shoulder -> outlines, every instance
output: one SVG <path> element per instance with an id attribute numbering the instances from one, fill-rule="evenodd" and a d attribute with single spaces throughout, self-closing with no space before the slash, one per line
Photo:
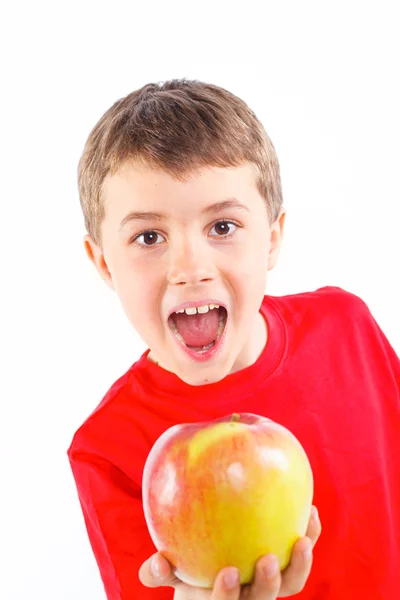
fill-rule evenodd
<path id="1" fill-rule="evenodd" d="M 126 401 L 127 397 L 131 396 L 131 371 L 129 370 L 114 382 L 108 390 L 100 402 L 91 413 L 78 428 L 75 432 L 67 452 L 70 459 L 76 456 L 88 453 L 100 453 L 104 446 L 104 440 L 112 434 L 115 430 L 115 423 L 117 415 L 122 412 L 122 407 Z"/>
<path id="2" fill-rule="evenodd" d="M 370 346 L 379 342 L 380 334 L 379 329 L 366 303 L 357 295 L 338 287 L 328 286 L 313 291 L 277 297 L 266 296 L 265 300 L 267 312 L 269 306 L 278 313 L 285 329 L 287 339 L 295 344 L 302 343 L 308 343 L 314 346 L 321 343 L 321 340 L 329 341 L 330 346 L 346 344 L 354 348 L 361 344 Z"/>
<path id="3" fill-rule="evenodd" d="M 372 320 L 372 316 L 366 303 L 354 293 L 345 290 L 339 287 L 330 286 L 326 286 L 313 291 L 306 292 L 276 297 L 266 296 L 265 301 L 272 304 L 281 312 L 286 319 L 291 317 L 298 321 L 304 319 L 315 319 L 352 322 L 359 320 Z"/>
<path id="4" fill-rule="evenodd" d="M 100 471 L 108 477 L 113 473 L 122 473 L 137 485 L 140 485 L 142 471 L 146 457 L 152 442 L 149 438 L 149 430 L 152 434 L 152 419 L 143 412 L 135 378 L 131 368 L 112 385 L 100 403 L 76 431 L 67 451 L 67 455 L 73 471 L 96 472 Z"/>

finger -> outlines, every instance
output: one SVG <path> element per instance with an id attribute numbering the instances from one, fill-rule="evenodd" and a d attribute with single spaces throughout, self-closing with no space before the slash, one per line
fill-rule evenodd
<path id="1" fill-rule="evenodd" d="M 310 519 L 306 533 L 306 536 L 311 539 L 313 547 L 315 545 L 321 533 L 322 529 L 321 523 L 319 517 L 317 508 L 314 506 L 312 506 Z"/>
<path id="2" fill-rule="evenodd" d="M 247 588 L 245 596 L 246 600 L 274 600 L 277 598 L 281 585 L 281 576 L 277 558 L 273 555 L 265 555 L 257 562 L 255 574 L 253 583 Z"/>
<path id="3" fill-rule="evenodd" d="M 310 572 L 312 564 L 312 556 L 313 542 L 307 537 L 303 537 L 297 541 L 293 548 L 289 565 L 282 574 L 282 580 L 280 593 L 280 597 L 290 596 L 298 593 L 303 589 Z"/>
<path id="4" fill-rule="evenodd" d="M 148 587 L 169 586 L 174 586 L 179 580 L 174 575 L 170 563 L 159 553 L 155 553 L 140 566 L 139 573 L 139 578 L 142 584 Z"/>
<path id="5" fill-rule="evenodd" d="M 228 567 L 221 570 L 216 577 L 211 595 L 209 600 L 239 600 L 240 594 L 240 582 L 238 569 L 234 567 Z"/>

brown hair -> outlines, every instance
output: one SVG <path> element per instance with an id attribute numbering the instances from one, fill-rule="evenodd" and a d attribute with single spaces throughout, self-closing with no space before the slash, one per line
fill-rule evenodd
<path id="1" fill-rule="evenodd" d="M 126 161 L 131 159 L 170 174 L 181 181 L 194 172 L 208 166 L 225 167 L 235 167 L 248 162 L 254 165 L 258 190 L 267 203 L 268 214 L 271 221 L 277 219 L 282 203 L 282 196 L 279 165 L 274 147 L 260 122 L 244 101 L 220 87 L 194 80 L 174 79 L 160 84 L 150 83 L 119 100 L 102 116 L 89 135 L 78 167 L 78 181 L 80 201 L 87 230 L 97 244 L 101 244 L 100 228 L 104 215 L 104 207 L 101 195 L 103 183 L 108 174 L 115 174 Z"/>

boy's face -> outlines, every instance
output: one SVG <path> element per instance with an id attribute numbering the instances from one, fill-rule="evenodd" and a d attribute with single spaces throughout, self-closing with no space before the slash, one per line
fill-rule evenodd
<path id="1" fill-rule="evenodd" d="M 230 373 L 249 366 L 258 358 L 267 340 L 266 325 L 259 311 L 265 291 L 267 271 L 275 266 L 283 229 L 284 213 L 270 226 L 265 201 L 257 191 L 254 170 L 250 165 L 233 168 L 208 168 L 184 182 L 179 182 L 167 174 L 129 163 L 124 166 L 117 175 L 107 177 L 104 186 L 105 217 L 101 227 L 102 250 L 86 235 L 85 242 L 87 253 L 108 285 L 115 290 L 131 323 L 151 350 L 148 356 L 192 386 L 219 381 Z M 194 314 L 178 313 L 187 303 L 202 308 Z M 226 308 L 210 308 L 210 304 Z"/>

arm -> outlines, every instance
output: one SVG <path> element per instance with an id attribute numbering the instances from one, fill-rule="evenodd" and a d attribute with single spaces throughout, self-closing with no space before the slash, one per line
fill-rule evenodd
<path id="1" fill-rule="evenodd" d="M 395 409 L 400 408 L 400 360 L 366 303 L 360 298 L 352 294 L 347 294 L 347 299 L 352 298 L 351 303 L 347 303 L 347 309 L 353 321 L 356 325 L 356 331 L 360 337 L 358 348 L 358 352 L 365 353 L 365 361 L 370 371 L 373 380 L 383 383 L 385 387 L 385 392 L 394 402 Z"/>
<path id="2" fill-rule="evenodd" d="M 375 337 L 376 341 L 372 364 L 378 371 L 378 378 L 381 374 L 381 380 L 387 381 L 397 400 L 396 407 L 400 407 L 400 360 L 390 343 L 377 322 L 367 307 L 368 313 L 369 323 L 373 331 L 372 335 Z"/>
<path id="3" fill-rule="evenodd" d="M 376 327 L 378 331 L 382 345 L 386 354 L 392 375 L 397 387 L 399 398 L 400 401 L 400 360 L 396 353 L 383 332 L 380 328 L 376 322 L 375 323 Z"/>
<path id="4" fill-rule="evenodd" d="M 129 478 L 116 467 L 100 457 L 84 452 L 69 451 L 68 454 L 90 542 L 100 573 L 108 600 L 173 600 L 173 588 L 163 587 L 156 589 L 146 588 L 139 580 L 138 573 L 141 565 L 155 550 L 147 530 L 142 509 L 141 491 Z"/>

